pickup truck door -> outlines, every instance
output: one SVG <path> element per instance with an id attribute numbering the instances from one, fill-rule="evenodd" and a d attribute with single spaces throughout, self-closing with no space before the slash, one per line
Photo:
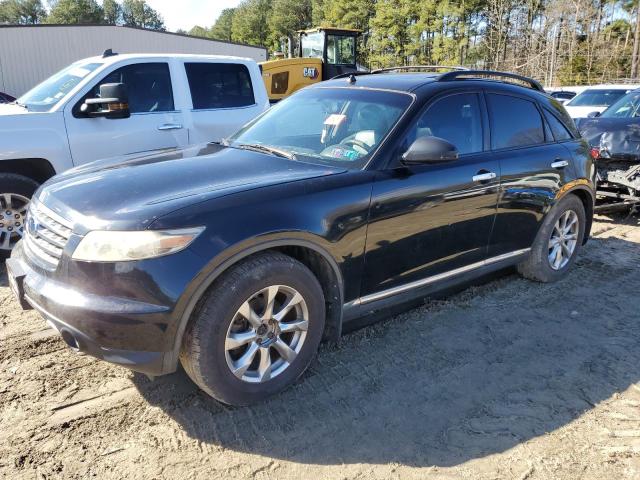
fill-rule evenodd
<path id="1" fill-rule="evenodd" d="M 188 142 L 188 130 L 184 124 L 183 112 L 176 108 L 173 82 L 169 63 L 155 58 L 147 62 L 138 60 L 134 63 L 125 65 L 119 64 L 111 71 L 102 75 L 100 79 L 89 86 L 77 97 L 65 107 L 64 113 L 70 149 L 74 165 L 78 165 L 99 159 L 117 156 L 186 146 Z M 84 99 L 98 96 L 99 86 L 104 83 L 123 83 L 127 86 L 131 116 L 125 119 L 88 118 L 79 111 Z"/>

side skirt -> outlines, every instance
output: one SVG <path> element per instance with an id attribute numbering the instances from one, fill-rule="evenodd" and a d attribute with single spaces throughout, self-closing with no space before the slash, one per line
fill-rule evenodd
<path id="1" fill-rule="evenodd" d="M 344 305 L 343 310 L 343 322 L 345 323 L 379 310 L 391 308 L 434 293 L 474 279 L 492 272 L 517 264 L 529 254 L 531 249 L 527 248 L 494 257 L 446 272 L 361 297 Z"/>

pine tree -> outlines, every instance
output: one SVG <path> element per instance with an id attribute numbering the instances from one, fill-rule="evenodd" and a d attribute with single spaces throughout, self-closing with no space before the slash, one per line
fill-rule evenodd
<path id="1" fill-rule="evenodd" d="M 222 10 L 222 11 L 215 23 L 209 31 L 210 36 L 215 39 L 223 40 L 227 41 L 231 41 L 233 37 L 232 34 L 233 16 L 234 18 L 235 8 L 227 8 Z"/>
<path id="2" fill-rule="evenodd" d="M 41 0 L 4 0 L 0 2 L 0 23 L 15 24 L 36 24 L 41 22 L 46 16 L 46 11 L 43 6 Z"/>
<path id="3" fill-rule="evenodd" d="M 144 0 L 124 0 L 122 4 L 122 15 L 124 25 L 128 26 L 145 28 L 157 30 L 165 30 L 164 22 L 161 15 L 147 4 Z"/>
<path id="4" fill-rule="evenodd" d="M 116 25 L 121 24 L 122 20 L 122 10 L 120 4 L 113 0 L 104 0 L 102 5 L 103 13 L 104 23 L 111 25 Z"/>
<path id="5" fill-rule="evenodd" d="M 100 24 L 103 20 L 103 11 L 100 5 L 94 0 L 59 0 L 53 6 L 45 22 L 52 24 Z"/>
<path id="6" fill-rule="evenodd" d="M 270 34 L 268 22 L 268 18 L 271 7 L 271 0 L 244 0 L 236 9 L 233 16 L 232 33 L 232 39 L 235 41 L 254 45 L 267 46 Z"/>

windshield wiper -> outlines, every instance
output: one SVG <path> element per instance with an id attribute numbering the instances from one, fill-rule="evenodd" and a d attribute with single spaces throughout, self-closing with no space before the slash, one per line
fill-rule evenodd
<path id="1" fill-rule="evenodd" d="M 11 102 L 10 103 L 10 104 L 19 106 L 27 110 L 28 110 L 28 107 L 24 104 L 17 101 L 19 100 L 15 100 Z"/>
<path id="2" fill-rule="evenodd" d="M 268 145 L 258 144 L 237 144 L 236 147 L 238 148 L 250 150 L 267 153 L 274 155 L 292 160 L 296 160 L 296 156 L 291 152 L 274 147 Z"/>

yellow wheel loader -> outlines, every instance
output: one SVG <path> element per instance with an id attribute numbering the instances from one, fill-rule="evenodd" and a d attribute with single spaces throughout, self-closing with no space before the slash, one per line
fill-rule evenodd
<path id="1" fill-rule="evenodd" d="M 264 82 L 271 102 L 275 103 L 303 87 L 344 74 L 357 71 L 356 45 L 360 30 L 319 27 L 313 29 L 297 32 L 299 36 L 297 58 L 282 58 L 260 63 Z"/>

